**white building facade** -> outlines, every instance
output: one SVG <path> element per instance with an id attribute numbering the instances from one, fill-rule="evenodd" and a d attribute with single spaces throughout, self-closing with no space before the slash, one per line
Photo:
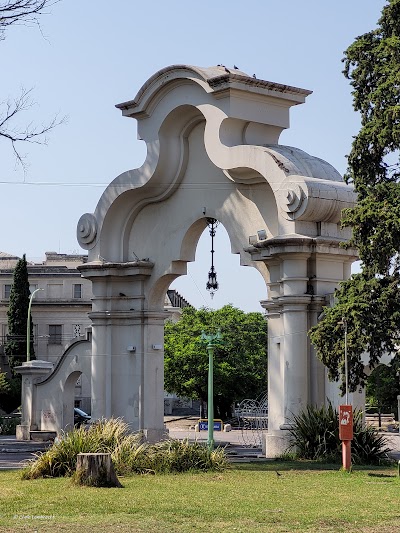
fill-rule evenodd
<path id="1" fill-rule="evenodd" d="M 54 252 L 46 252 L 44 261 L 40 263 L 34 263 L 28 262 L 28 277 L 30 285 L 31 293 L 38 288 L 43 289 L 36 293 L 32 301 L 31 313 L 33 324 L 34 344 L 35 356 L 39 359 L 51 362 L 55 367 L 61 356 L 70 345 L 79 340 L 87 338 L 90 333 L 91 322 L 88 315 L 91 309 L 91 282 L 82 278 L 76 267 L 87 261 L 87 256 L 79 254 L 61 254 Z M 10 294 L 13 281 L 13 271 L 19 258 L 3 252 L 0 257 L 0 366 L 7 371 L 7 359 L 1 355 L 1 347 L 5 344 L 8 332 L 7 315 Z M 77 381 L 75 392 L 75 406 L 79 407 L 90 412 L 90 381 L 82 375 Z"/>

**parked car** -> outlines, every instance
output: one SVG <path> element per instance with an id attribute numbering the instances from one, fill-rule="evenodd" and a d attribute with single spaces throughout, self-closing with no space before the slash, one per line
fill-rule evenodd
<path id="1" fill-rule="evenodd" d="M 74 425 L 79 426 L 83 424 L 87 424 L 91 419 L 91 416 L 86 413 L 82 410 L 78 408 L 74 408 Z"/>

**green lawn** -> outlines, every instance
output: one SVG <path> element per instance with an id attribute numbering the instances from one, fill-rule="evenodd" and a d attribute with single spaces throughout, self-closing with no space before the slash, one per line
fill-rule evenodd
<path id="1" fill-rule="evenodd" d="M 45 479 L 21 481 L 19 471 L 0 472 L 0 531 L 16 532 L 23 531 L 54 532 L 58 531 L 99 532 L 241 532 L 245 533 L 266 531 L 283 532 L 302 531 L 391 532 L 400 531 L 400 482 L 396 468 L 358 469 L 350 474 L 340 471 L 338 466 L 316 465 L 309 463 L 267 463 L 235 464 L 232 469 L 223 473 L 211 473 L 147 476 L 120 478 L 125 488 L 119 489 L 101 489 L 76 487 L 67 479 Z"/>

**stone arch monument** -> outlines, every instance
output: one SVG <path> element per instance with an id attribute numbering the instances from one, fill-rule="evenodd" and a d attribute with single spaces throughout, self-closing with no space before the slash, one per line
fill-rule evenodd
<path id="1" fill-rule="evenodd" d="M 332 293 L 339 282 L 349 276 L 351 263 L 356 259 L 355 250 L 341 248 L 339 244 L 350 236 L 339 228 L 341 210 L 354 204 L 355 195 L 332 165 L 299 149 L 278 144 L 280 133 L 289 126 L 289 111 L 292 106 L 304 103 L 311 91 L 256 79 L 243 72 L 222 67 L 201 68 L 185 65 L 176 65 L 160 70 L 145 83 L 133 100 L 117 105 L 124 116 L 137 119 L 138 137 L 146 143 L 148 157 L 140 168 L 125 172 L 112 181 L 103 193 L 93 214 L 84 214 L 78 222 L 77 235 L 80 245 L 88 251 L 90 260 L 79 269 L 93 283 L 91 384 L 92 396 L 92 417 L 122 416 L 135 429 L 143 429 L 151 440 L 163 435 L 163 362 L 164 296 L 172 281 L 186 272 L 187 262 L 194 260 L 197 242 L 207 223 L 207 217 L 218 219 L 227 229 L 233 253 L 240 255 L 241 264 L 255 266 L 263 276 L 268 290 L 259 297 L 269 319 L 269 425 L 265 452 L 272 457 L 282 452 L 287 443 L 287 428 L 293 413 L 297 413 L 309 403 L 322 404 L 331 391 L 324 369 L 315 357 L 307 336 L 308 329 L 315 323 L 328 294 Z"/>

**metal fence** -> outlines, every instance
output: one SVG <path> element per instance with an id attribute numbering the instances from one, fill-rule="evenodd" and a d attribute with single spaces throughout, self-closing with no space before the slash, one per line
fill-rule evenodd
<path id="1" fill-rule="evenodd" d="M 262 442 L 263 434 L 268 428 L 268 392 L 264 392 L 255 399 L 245 399 L 234 409 L 235 424 L 238 429 L 242 431 L 242 440 L 243 444 L 252 447 L 262 447 Z"/>

